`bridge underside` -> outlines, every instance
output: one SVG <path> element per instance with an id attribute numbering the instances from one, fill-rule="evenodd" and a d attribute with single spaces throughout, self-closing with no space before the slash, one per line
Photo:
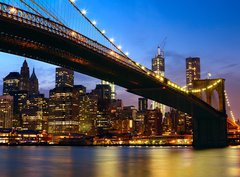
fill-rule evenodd
<path id="1" fill-rule="evenodd" d="M 194 133 L 193 138 L 195 148 L 222 147 L 227 145 L 226 115 L 222 114 L 194 96 L 183 93 L 167 86 L 167 83 L 161 83 L 155 79 L 151 78 L 144 74 L 112 59 L 104 55 L 98 53 L 84 46 L 78 44 L 73 41 L 52 33 L 43 29 L 25 24 L 0 16 L 0 51 L 1 51 L 31 58 L 64 67 L 101 79 L 108 80 L 128 89 L 128 91 L 170 106 L 187 113 L 193 116 Z"/>

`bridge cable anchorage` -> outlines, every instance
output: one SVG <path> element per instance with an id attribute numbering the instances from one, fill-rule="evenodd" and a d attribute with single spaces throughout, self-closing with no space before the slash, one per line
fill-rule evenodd
<path id="1" fill-rule="evenodd" d="M 231 109 L 231 105 L 229 100 L 228 95 L 226 90 L 224 90 L 224 93 L 227 105 L 229 108 L 230 113 L 232 118 L 235 123 L 236 121 L 233 111 Z"/>
<path id="2" fill-rule="evenodd" d="M 94 27 L 108 42 L 118 51 L 127 59 L 133 62 L 128 56 L 129 53 L 128 52 L 124 53 L 121 49 L 123 48 L 120 46 L 116 46 L 118 45 L 114 44 L 114 40 L 113 38 L 109 38 L 105 35 L 106 33 L 106 31 L 105 30 L 101 30 L 96 26 L 96 22 L 95 20 L 91 21 L 86 15 L 86 10 L 80 10 L 75 3 L 75 0 L 68 0 L 75 9 L 90 23 L 92 27 Z"/>
<path id="3" fill-rule="evenodd" d="M 199 89 L 195 89 L 189 91 L 192 93 L 199 93 L 210 89 L 213 88 L 213 87 L 218 85 L 221 81 L 221 79 L 218 80 L 212 84 L 204 88 Z"/>

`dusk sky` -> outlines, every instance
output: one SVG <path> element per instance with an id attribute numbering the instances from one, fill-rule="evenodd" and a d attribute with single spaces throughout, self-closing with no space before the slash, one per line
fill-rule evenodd
<path id="1" fill-rule="evenodd" d="M 182 86 L 186 83 L 185 68 L 185 58 L 191 56 L 196 56 L 201 58 L 201 78 L 206 78 L 208 72 L 212 73 L 212 78 L 226 78 L 226 88 L 236 118 L 240 118 L 240 111 L 239 107 L 240 99 L 240 49 L 240 1 L 236 0 L 213 0 L 209 1 L 203 0 L 175 0 L 170 1 L 154 0 L 77 0 L 76 3 L 80 9 L 84 8 L 87 9 L 87 16 L 92 19 L 96 19 L 99 27 L 106 30 L 109 37 L 114 37 L 115 41 L 123 46 L 123 50 L 129 52 L 132 59 L 150 68 L 151 68 L 151 59 L 156 55 L 158 44 L 159 46 L 166 37 L 166 44 L 164 48 L 165 53 L 166 71 L 166 77 Z M 30 69 L 34 67 L 40 83 L 41 92 L 46 93 L 50 89 L 54 88 L 55 76 L 55 66 L 37 61 L 33 60 L 27 59 Z M 19 71 L 24 58 L 4 53 L 0 53 L 1 69 L 0 75 L 1 79 L 0 84 L 1 94 L 2 92 L 2 80 L 10 71 Z M 99 80 L 80 74 L 75 74 L 75 84 L 81 84 L 86 86 L 88 91 L 94 89 Z M 123 99 L 124 105 L 137 105 L 137 97 L 131 94 L 125 92 L 125 89 L 117 87 L 117 97 Z"/>

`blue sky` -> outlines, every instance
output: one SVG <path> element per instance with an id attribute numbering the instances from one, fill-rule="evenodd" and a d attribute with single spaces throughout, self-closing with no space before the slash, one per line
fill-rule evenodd
<path id="1" fill-rule="evenodd" d="M 240 57 L 240 10 L 240 1 L 234 0 L 229 1 L 225 0 L 213 0 L 209 1 L 201 0 L 171 0 L 167 1 L 159 0 L 77 0 L 76 2 L 80 9 L 85 8 L 88 12 L 87 16 L 91 19 L 96 19 L 100 28 L 106 29 L 108 37 L 114 37 L 116 43 L 122 45 L 124 51 L 129 51 L 131 58 L 150 68 L 152 58 L 156 53 L 157 46 L 161 44 L 162 40 L 166 37 L 165 53 L 166 69 L 166 76 L 181 85 L 185 85 L 185 58 L 191 56 L 197 56 L 201 58 L 201 62 L 202 78 L 206 78 L 206 73 L 211 72 L 214 78 L 221 77 L 226 78 L 226 88 L 229 94 L 230 100 L 234 112 L 236 117 L 240 117 L 239 105 L 240 99 Z M 54 87 L 54 72 L 55 66 L 32 60 L 28 60 L 29 65 L 36 68 L 36 72 L 40 81 L 40 87 L 43 92 Z M 1 68 L 0 77 L 2 78 L 7 75 L 10 71 L 18 71 L 23 61 L 21 57 L 0 53 Z M 89 90 L 94 89 L 95 85 L 100 81 L 77 73 L 75 83 L 86 85 Z M 129 94 L 126 93 L 123 88 L 119 88 L 118 98 L 129 98 Z M 136 97 L 131 94 L 131 99 L 125 100 L 125 104 L 137 104 Z M 60 2 L 57 6 L 65 8 L 63 0 L 59 1 L 47 1 L 52 2 Z M 73 25 L 75 24 L 74 19 L 68 19 Z M 52 3 L 52 7 L 57 5 Z M 1 79 L 0 85 L 3 84 Z"/>

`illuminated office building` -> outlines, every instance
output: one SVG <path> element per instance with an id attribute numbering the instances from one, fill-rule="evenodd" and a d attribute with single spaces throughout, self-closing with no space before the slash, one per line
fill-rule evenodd
<path id="1" fill-rule="evenodd" d="M 161 50 L 159 46 L 157 50 L 157 54 L 152 60 L 152 70 L 154 73 L 163 77 L 165 76 L 165 64 L 164 51 L 161 51 Z M 164 116 L 165 114 L 165 105 L 161 104 L 157 102 L 153 101 L 152 104 L 152 109 L 157 109 L 158 107 Z"/>
<path id="2" fill-rule="evenodd" d="M 193 86 L 192 84 L 193 80 L 199 80 L 200 78 L 200 58 L 198 57 L 188 57 L 190 58 L 186 58 L 186 81 L 187 87 L 190 91 L 191 90 Z"/>
<path id="3" fill-rule="evenodd" d="M 9 95 L 3 95 L 5 96 L 0 96 L 0 128 L 12 128 L 13 109 L 13 97 Z"/>
<path id="4" fill-rule="evenodd" d="M 102 80 L 101 83 L 103 85 L 109 85 L 111 89 L 111 99 L 116 99 L 116 91 L 115 84 L 107 81 Z"/>
<path id="5" fill-rule="evenodd" d="M 74 81 L 74 71 L 64 68 L 56 68 L 55 86 L 56 87 L 73 87 Z"/>
<path id="6" fill-rule="evenodd" d="M 21 77 L 19 73 L 17 72 L 10 72 L 3 80 L 3 94 L 5 95 L 9 95 L 9 93 L 14 91 L 18 91 L 20 87 L 20 79 Z"/>

